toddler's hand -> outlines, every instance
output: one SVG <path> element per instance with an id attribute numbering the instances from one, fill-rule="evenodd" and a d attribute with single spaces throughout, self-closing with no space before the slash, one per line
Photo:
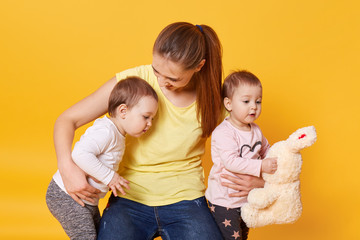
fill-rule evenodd
<path id="1" fill-rule="evenodd" d="M 124 188 L 129 189 L 128 183 L 130 182 L 128 181 L 122 177 L 117 173 L 115 173 L 112 179 L 108 185 L 108 187 L 112 190 L 113 194 L 117 197 L 117 190 L 118 190 L 124 195 L 126 194 L 122 187 L 120 186 L 126 187 Z"/>
<path id="2" fill-rule="evenodd" d="M 275 172 L 277 169 L 277 158 L 267 158 L 262 161 L 261 170 L 262 172 L 271 174 L 275 173 Z"/>

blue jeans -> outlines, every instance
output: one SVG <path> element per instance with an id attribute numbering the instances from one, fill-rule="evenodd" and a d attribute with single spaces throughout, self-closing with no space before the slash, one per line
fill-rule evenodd
<path id="1" fill-rule="evenodd" d="M 222 239 L 221 233 L 210 212 L 204 196 L 194 200 L 181 201 L 177 203 L 164 206 L 152 207 L 143 204 L 119 197 L 115 197 L 112 195 L 109 200 L 109 203 L 103 214 L 99 228 L 98 239 L 103 240 L 130 240 L 144 240 L 153 239 L 159 235 L 164 240 L 218 240 Z"/>

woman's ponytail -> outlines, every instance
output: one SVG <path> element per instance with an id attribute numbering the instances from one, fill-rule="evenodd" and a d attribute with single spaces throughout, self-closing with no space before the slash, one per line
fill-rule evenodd
<path id="1" fill-rule="evenodd" d="M 201 124 L 203 132 L 202 137 L 209 137 L 219 122 L 221 114 L 222 104 L 221 94 L 222 66 L 222 48 L 217 35 L 213 29 L 206 25 L 195 25 L 185 22 L 178 22 L 169 25 L 162 30 L 155 42 L 153 51 L 174 62 L 178 62 L 186 69 L 195 69 L 205 58 L 205 64 L 199 72 L 195 73 L 191 81 L 195 81 L 197 100 L 197 116 Z"/>
<path id="2" fill-rule="evenodd" d="M 198 75 L 197 88 L 197 105 L 199 110 L 197 113 L 199 119 L 200 117 L 203 131 L 203 137 L 209 137 L 219 122 L 221 115 L 222 109 L 221 86 L 221 82 L 223 74 L 222 59 L 222 47 L 217 35 L 213 29 L 206 25 L 201 25 L 202 32 L 204 36 L 206 49 L 205 58 L 205 63 Z"/>

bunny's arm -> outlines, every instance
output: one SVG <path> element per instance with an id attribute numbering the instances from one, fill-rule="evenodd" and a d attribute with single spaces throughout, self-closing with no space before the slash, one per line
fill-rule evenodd
<path id="1" fill-rule="evenodd" d="M 270 186 L 265 184 L 264 188 L 258 188 L 251 190 L 248 196 L 248 202 L 254 207 L 259 209 L 263 209 L 269 206 L 275 202 L 278 198 L 280 194 L 279 195 L 279 191 L 276 191 L 276 188 Z"/>

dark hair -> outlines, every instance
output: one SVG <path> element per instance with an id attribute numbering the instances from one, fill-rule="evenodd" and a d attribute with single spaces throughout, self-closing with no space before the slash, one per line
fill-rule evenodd
<path id="1" fill-rule="evenodd" d="M 253 74 L 252 73 L 245 70 L 240 70 L 242 71 L 236 71 L 230 74 L 225 78 L 222 91 L 222 97 L 224 98 L 226 97 L 231 99 L 237 87 L 241 84 L 246 84 L 252 86 L 258 86 L 262 87 L 260 80 Z"/>
<path id="2" fill-rule="evenodd" d="M 149 96 L 153 97 L 158 102 L 158 97 L 154 89 L 144 80 L 138 77 L 134 76 L 132 77 L 128 77 L 118 82 L 113 89 L 110 95 L 108 105 L 108 112 L 110 116 L 116 116 L 116 108 L 122 104 L 124 104 L 130 109 L 138 103 L 141 98 L 145 96 Z"/>
<path id="3" fill-rule="evenodd" d="M 196 68 L 204 58 L 205 63 L 201 70 L 193 75 L 193 80 L 195 84 L 197 100 L 197 117 L 201 124 L 203 133 L 201 137 L 206 137 L 210 136 L 212 132 L 219 122 L 222 111 L 221 87 L 222 71 L 222 47 L 217 35 L 213 29 L 206 25 L 196 26 L 186 22 L 176 22 L 164 28 L 157 38 L 154 45 L 153 52 L 158 54 L 165 58 L 182 65 L 185 70 Z"/>

